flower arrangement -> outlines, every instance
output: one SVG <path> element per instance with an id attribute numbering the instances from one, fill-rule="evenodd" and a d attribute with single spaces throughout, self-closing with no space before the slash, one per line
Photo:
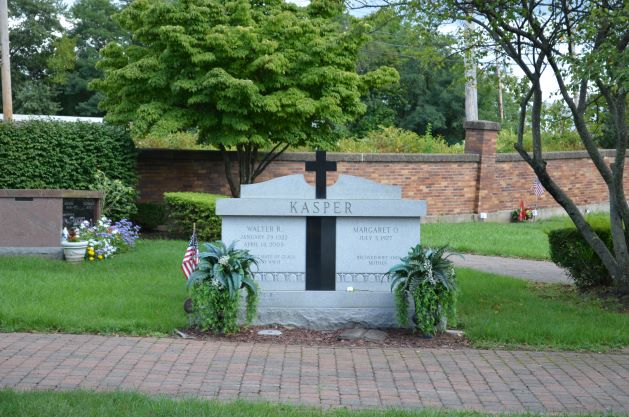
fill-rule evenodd
<path id="1" fill-rule="evenodd" d="M 527 208 L 517 208 L 511 212 L 511 221 L 514 222 L 524 222 L 533 219 L 533 212 L 531 209 Z"/>
<path id="2" fill-rule="evenodd" d="M 119 221 L 114 223 L 106 217 L 102 217 L 95 225 L 91 226 L 87 221 L 82 223 L 80 227 L 80 232 L 84 240 L 88 242 L 86 256 L 89 261 L 102 260 L 106 259 L 117 253 L 124 252 L 134 246 L 139 236 L 140 227 L 125 219 Z"/>
<path id="3" fill-rule="evenodd" d="M 531 209 L 525 207 L 523 200 L 521 199 L 519 208 L 516 209 L 511 212 L 511 222 L 524 222 L 533 219 L 534 215 Z"/>
<path id="4" fill-rule="evenodd" d="M 456 319 L 456 305 L 457 287 L 454 267 L 452 261 L 448 258 L 452 255 L 447 253 L 447 247 L 434 248 L 425 248 L 419 244 L 411 248 L 407 256 L 402 258 L 400 263 L 390 268 L 386 275 L 391 282 L 391 289 L 395 297 L 398 323 L 402 326 L 408 326 L 408 319 L 409 301 L 412 300 L 414 304 L 414 329 L 423 333 L 426 337 L 430 337 L 436 333 L 446 331 L 448 317 L 453 323 Z"/>
<path id="5" fill-rule="evenodd" d="M 251 269 L 253 265 L 257 265 L 258 259 L 253 256 L 246 250 L 235 249 L 234 243 L 228 246 L 220 241 L 205 244 L 207 251 L 199 253 L 199 263 L 196 270 L 191 274 L 188 280 L 188 285 L 193 306 L 193 320 L 198 327 L 205 331 L 209 330 L 214 332 L 225 333 L 232 333 L 239 330 L 238 321 L 238 314 L 242 296 L 246 294 L 245 321 L 249 324 L 256 315 L 258 296 L 258 286 L 254 281 Z M 241 288 L 245 294 L 241 294 Z"/>
<path id="6" fill-rule="evenodd" d="M 64 239 L 68 242 L 77 242 L 81 241 L 79 233 L 77 229 L 75 228 L 69 228 L 71 229 L 67 230 L 67 234 Z"/>

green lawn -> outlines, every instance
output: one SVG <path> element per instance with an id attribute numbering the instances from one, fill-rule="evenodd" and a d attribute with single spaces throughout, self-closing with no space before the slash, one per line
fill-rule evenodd
<path id="1" fill-rule="evenodd" d="M 81 391 L 63 392 L 18 392 L 7 390 L 0 390 L 0 415 L 4 417 L 37 417 L 41 416 L 56 417 L 178 417 L 188 416 L 201 417 L 207 416 L 218 417 L 268 417 L 273 416 L 296 417 L 450 417 L 477 417 L 486 416 L 486 413 L 428 410 L 405 411 L 401 410 L 376 410 L 354 411 L 346 409 L 337 409 L 325 410 L 287 405 L 238 401 L 229 403 L 194 399 L 176 400 L 160 396 L 150 396 L 133 393 L 98 393 Z M 523 414 L 507 414 L 512 417 L 523 416 Z M 613 413 L 604 415 L 613 417 Z M 525 415 L 532 417 L 533 413 Z"/>
<path id="2" fill-rule="evenodd" d="M 565 286 L 534 284 L 521 280 L 493 275 L 468 269 L 458 269 L 458 275 L 461 291 L 459 296 L 458 313 L 459 323 L 476 347 L 499 348 L 515 348 L 519 347 L 603 351 L 609 348 L 620 348 L 629 345 L 629 315 L 612 308 L 603 308 L 599 300 L 588 298 Z"/>
<path id="3" fill-rule="evenodd" d="M 180 267 L 187 243 L 182 241 L 139 241 L 136 249 L 128 253 L 118 255 L 106 261 L 74 265 L 64 262 L 28 257 L 0 257 L 0 331 L 60 331 L 74 333 L 123 333 L 141 335 L 170 334 L 175 327 L 186 326 L 187 322 L 182 307 L 186 294 L 185 280 Z"/>
<path id="4" fill-rule="evenodd" d="M 422 243 L 426 245 L 437 246 L 449 245 L 453 250 L 464 253 L 468 253 L 537 259 L 550 259 L 547 234 L 550 230 L 569 226 L 572 224 L 568 217 L 563 216 L 534 222 L 520 223 L 499 223 L 485 222 L 463 223 L 433 223 L 421 225 Z M 604 221 L 606 217 L 605 213 L 588 216 L 589 220 Z"/>
<path id="5" fill-rule="evenodd" d="M 0 331 L 60 331 L 74 333 L 117 333 L 139 335 L 159 335 L 172 333 L 174 328 L 187 326 L 187 320 L 183 312 L 182 303 L 186 296 L 185 282 L 180 269 L 180 263 L 187 244 L 182 241 L 155 241 L 140 241 L 136 250 L 101 263 L 74 265 L 63 262 L 26 257 L 0 258 Z M 524 281 L 463 269 L 458 272 L 461 290 L 459 306 L 459 322 L 476 346 L 490 347 L 503 346 L 507 347 L 528 346 L 538 348 L 601 350 L 629 345 L 629 315 L 603 309 L 596 301 L 549 286 L 536 289 Z"/>

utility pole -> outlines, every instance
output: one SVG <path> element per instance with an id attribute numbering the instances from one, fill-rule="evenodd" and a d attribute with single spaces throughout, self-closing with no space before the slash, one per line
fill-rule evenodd
<path id="1" fill-rule="evenodd" d="M 502 124 L 504 120 L 503 94 L 503 86 L 501 74 L 501 70 L 499 54 L 497 49 L 495 53 L 496 55 L 496 74 L 498 86 L 498 110 L 500 121 Z"/>
<path id="2" fill-rule="evenodd" d="M 12 93 L 11 84 L 10 59 L 9 39 L 8 20 L 8 11 L 7 0 L 0 0 L 0 36 L 1 58 L 1 71 L 2 91 L 3 113 L 3 118 L 4 122 L 11 122 L 13 118 Z"/>
<path id="3" fill-rule="evenodd" d="M 476 64 L 474 55 L 472 49 L 472 38 L 473 24 L 469 19 L 466 23 L 466 27 L 464 36 L 465 42 L 465 49 L 464 59 L 466 83 L 465 88 L 465 117 L 466 121 L 473 121 L 478 120 L 477 89 Z"/>

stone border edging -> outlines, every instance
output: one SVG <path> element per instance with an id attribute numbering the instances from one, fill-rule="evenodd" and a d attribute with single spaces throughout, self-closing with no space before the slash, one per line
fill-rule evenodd
<path id="1" fill-rule="evenodd" d="M 343 162 L 480 162 L 480 156 L 476 154 L 418 154 L 402 153 L 398 154 L 394 153 L 328 153 L 328 159 L 332 161 Z M 205 159 L 209 161 L 223 161 L 219 151 L 209 150 L 184 150 L 143 148 L 138 150 L 138 155 L 145 159 L 157 159 L 164 160 L 173 159 L 182 160 Z M 314 152 L 288 152 L 279 156 L 275 161 L 300 162 L 310 161 L 314 160 Z"/>
<path id="2" fill-rule="evenodd" d="M 582 159 L 589 158 L 588 152 L 584 150 L 577 151 L 569 151 L 549 152 L 545 152 L 542 157 L 546 160 L 573 159 Z M 523 161 L 522 157 L 517 153 L 496 153 L 496 162 L 514 162 Z M 611 157 L 615 156 L 615 150 L 607 149 L 599 149 L 599 151 L 603 157 Z"/>
<path id="3" fill-rule="evenodd" d="M 431 154 L 409 153 L 333 153 L 328 153 L 329 160 L 340 162 L 431 162 L 480 162 L 480 154 Z M 211 150 L 187 150 L 152 148 L 138 149 L 138 154 L 147 159 L 154 158 L 164 160 L 173 159 L 182 160 L 205 159 L 211 161 L 223 161 L 219 151 Z M 575 159 L 590 158 L 586 150 L 579 151 L 549 152 L 544 153 L 544 160 Z M 275 161 L 302 162 L 314 160 L 314 152 L 288 152 L 279 156 Z M 521 156 L 517 153 L 496 153 L 496 162 L 523 162 Z M 600 149 L 600 154 L 605 157 L 612 157 L 616 154 L 614 150 Z"/>

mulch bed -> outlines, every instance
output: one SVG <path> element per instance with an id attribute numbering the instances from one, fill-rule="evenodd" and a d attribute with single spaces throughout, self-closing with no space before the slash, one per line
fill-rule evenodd
<path id="1" fill-rule="evenodd" d="M 200 340 L 251 343 L 315 346 L 346 347 L 392 347 L 429 348 L 442 348 L 457 349 L 469 347 L 471 343 L 464 337 L 445 334 L 437 335 L 431 339 L 426 339 L 408 329 L 385 329 L 388 336 L 383 342 L 375 342 L 364 340 L 339 340 L 339 336 L 344 329 L 324 331 L 278 326 L 251 326 L 242 329 L 239 333 L 224 335 L 218 335 L 200 331 L 195 328 L 186 329 L 185 333 Z M 275 329 L 282 331 L 280 336 L 271 336 L 257 335 L 258 330 Z"/>

